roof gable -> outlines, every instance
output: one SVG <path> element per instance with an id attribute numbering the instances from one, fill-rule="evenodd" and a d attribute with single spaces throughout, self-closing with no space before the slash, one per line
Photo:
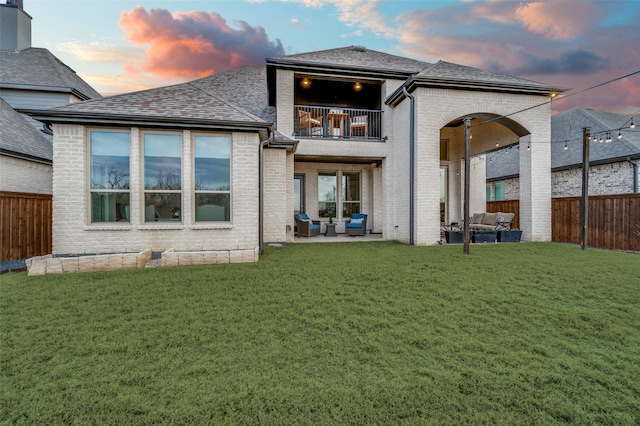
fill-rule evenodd
<path id="1" fill-rule="evenodd" d="M 29 88 L 39 88 L 43 90 L 61 89 L 75 94 L 82 99 L 94 99 L 103 97 L 71 69 L 46 49 L 40 48 L 28 48 L 18 52 L 12 51 L 0 51 L 0 86 L 4 87 Z"/>

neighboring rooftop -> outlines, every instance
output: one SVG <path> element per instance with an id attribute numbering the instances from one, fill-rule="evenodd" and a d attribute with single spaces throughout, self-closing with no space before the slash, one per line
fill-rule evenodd
<path id="1" fill-rule="evenodd" d="M 70 68 L 62 62 L 46 49 L 40 48 L 29 48 L 19 51 L 0 51 L 0 88 L 7 88 L 31 90 L 58 91 L 73 93 L 81 99 L 90 99 L 101 98 L 100 94 L 96 91 Z"/>
<path id="2" fill-rule="evenodd" d="M 12 108 L 7 102 L 0 98 L 0 153 L 6 155 L 34 160 L 43 160 L 49 163 L 52 161 L 53 155 L 52 144 L 43 133 L 39 131 L 23 116 Z"/>
<path id="3" fill-rule="evenodd" d="M 604 131 L 611 131 L 612 143 L 589 142 L 590 164 L 599 164 L 611 162 L 623 161 L 627 158 L 640 159 L 640 128 L 629 129 L 630 116 L 617 114 L 585 108 L 574 108 L 551 117 L 551 170 L 558 170 L 582 166 L 582 128 L 589 127 L 592 134 Z M 519 176 L 519 156 L 520 150 L 514 146 L 508 148 L 492 152 L 487 155 L 487 179 L 495 180 Z M 620 131 L 622 139 L 616 138 Z M 566 142 L 567 150 L 563 149 Z"/>

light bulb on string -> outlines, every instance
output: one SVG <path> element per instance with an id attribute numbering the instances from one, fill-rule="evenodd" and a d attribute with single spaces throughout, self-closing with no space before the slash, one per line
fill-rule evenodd
<path id="1" fill-rule="evenodd" d="M 606 138 L 606 143 L 608 143 L 612 142 L 612 139 L 610 134 L 608 131 Z"/>
<path id="2" fill-rule="evenodd" d="M 622 139 L 622 135 L 620 129 L 619 132 L 617 136 L 617 139 L 620 140 Z"/>
<path id="3" fill-rule="evenodd" d="M 603 143 L 604 141 L 602 134 L 600 136 L 599 143 Z"/>
<path id="4" fill-rule="evenodd" d="M 564 150 L 568 150 L 568 146 L 566 141 L 565 140 L 564 149 Z"/>
<path id="5" fill-rule="evenodd" d="M 633 116 L 631 119 L 630 128 L 633 129 L 635 128 L 635 123 L 634 125 Z"/>

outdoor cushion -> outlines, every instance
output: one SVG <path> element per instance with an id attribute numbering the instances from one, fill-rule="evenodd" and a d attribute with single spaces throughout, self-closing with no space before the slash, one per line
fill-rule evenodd
<path id="1" fill-rule="evenodd" d="M 475 224 L 479 224 L 482 223 L 482 220 L 485 214 L 486 213 L 474 213 L 473 217 L 471 219 L 471 223 Z"/>
<path id="2" fill-rule="evenodd" d="M 352 218 L 350 222 L 345 226 L 348 228 L 361 228 L 362 226 L 363 219 L 354 219 Z"/>
<path id="3" fill-rule="evenodd" d="M 320 225 L 312 224 L 310 224 L 309 227 L 310 230 L 318 230 L 320 229 Z"/>
<path id="4" fill-rule="evenodd" d="M 485 213 L 481 223 L 485 225 L 495 225 L 496 223 L 497 213 L 492 213 L 486 212 L 488 213 Z"/>
<path id="5" fill-rule="evenodd" d="M 358 213 L 353 213 L 351 216 L 351 220 L 356 219 L 364 219 L 366 218 L 366 214 Z"/>
<path id="6" fill-rule="evenodd" d="M 299 220 L 307 222 L 311 222 L 311 220 L 306 214 L 300 213 L 296 215 L 297 216 Z"/>

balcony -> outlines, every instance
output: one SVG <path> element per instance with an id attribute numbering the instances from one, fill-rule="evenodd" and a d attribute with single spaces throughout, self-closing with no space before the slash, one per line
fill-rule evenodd
<path id="1" fill-rule="evenodd" d="M 307 138 L 361 140 L 368 141 L 382 141 L 382 111 L 378 110 L 302 105 L 294 105 L 294 111 L 295 122 L 294 127 L 294 136 Z"/>

